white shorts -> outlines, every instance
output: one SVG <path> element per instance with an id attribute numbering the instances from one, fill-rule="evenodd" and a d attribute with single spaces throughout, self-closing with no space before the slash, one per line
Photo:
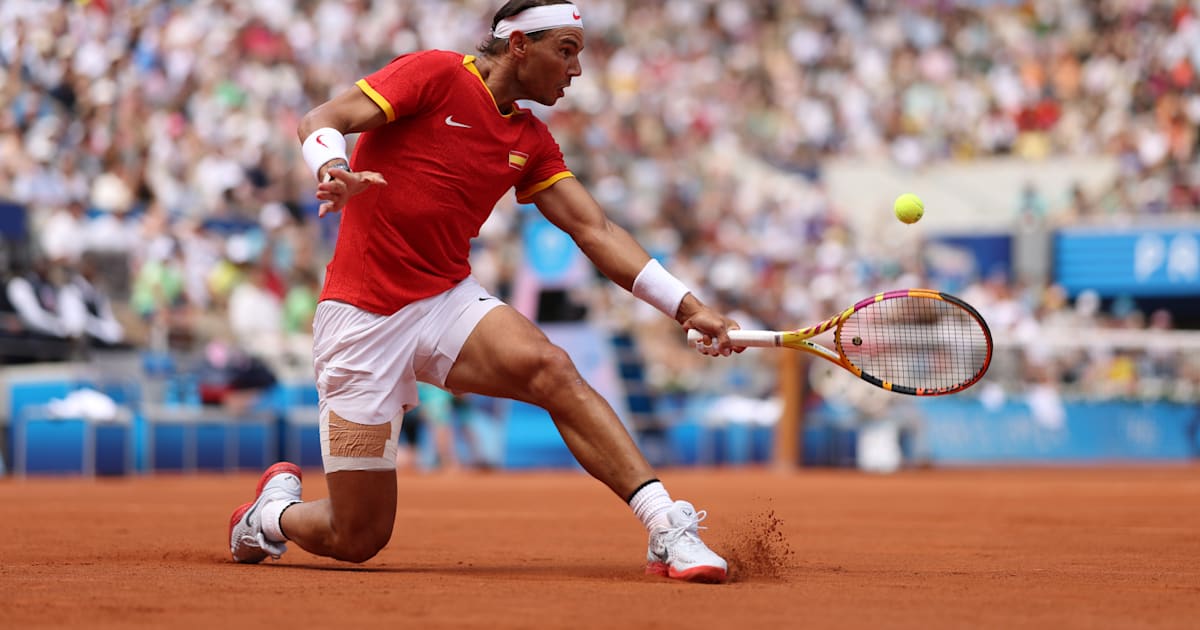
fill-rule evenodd
<path id="1" fill-rule="evenodd" d="M 468 336 L 487 313 L 504 303 L 484 290 L 472 276 L 448 291 L 406 306 L 390 316 L 379 315 L 339 301 L 323 301 L 318 305 L 314 320 L 313 361 L 319 400 L 321 442 L 325 471 L 394 469 L 400 425 L 405 411 L 418 405 L 417 381 L 422 381 L 444 388 L 446 378 Z"/>

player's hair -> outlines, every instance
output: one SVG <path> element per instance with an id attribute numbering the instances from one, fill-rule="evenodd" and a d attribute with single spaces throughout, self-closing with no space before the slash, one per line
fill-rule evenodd
<path id="1" fill-rule="evenodd" d="M 535 7 L 562 4 L 574 4 L 568 0 L 508 0 L 494 15 L 491 28 L 493 32 L 501 20 L 515 16 L 527 9 Z M 506 38 L 497 38 L 489 32 L 488 36 L 477 48 L 478 52 L 484 56 L 498 55 L 504 51 L 510 41 Z M 548 31 L 540 31 L 534 33 L 526 34 L 527 38 L 533 41 L 537 41 L 544 37 Z"/>

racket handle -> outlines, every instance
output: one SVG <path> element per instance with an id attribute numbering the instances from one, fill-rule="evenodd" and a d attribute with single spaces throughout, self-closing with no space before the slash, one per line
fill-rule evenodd
<path id="1" fill-rule="evenodd" d="M 780 333 L 768 330 L 732 330 L 727 333 L 734 345 L 748 347 L 775 347 L 780 345 Z M 694 344 L 699 344 L 704 336 L 700 331 L 693 329 L 688 331 L 688 342 Z"/>

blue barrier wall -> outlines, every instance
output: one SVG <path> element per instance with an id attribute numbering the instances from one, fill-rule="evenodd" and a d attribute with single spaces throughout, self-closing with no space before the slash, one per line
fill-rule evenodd
<path id="1" fill-rule="evenodd" d="M 1017 398 L 991 408 L 971 397 L 949 397 L 914 401 L 918 421 L 905 423 L 901 430 L 902 447 L 908 457 L 924 464 L 956 465 L 1090 463 L 1152 461 L 1183 461 L 1200 456 L 1200 410 L 1192 405 L 1128 402 L 1064 402 L 1062 425 L 1052 428 L 1038 421 L 1028 404 Z M 700 416 L 705 406 L 699 398 L 685 406 L 665 434 L 668 454 L 662 464 L 689 466 L 761 464 L 769 461 L 774 428 L 733 423 L 717 426 L 705 424 Z M 576 465 L 546 413 L 528 405 L 514 404 L 506 418 L 505 468 L 568 468 Z M 856 465 L 856 431 L 851 419 L 827 407 L 810 410 L 809 423 L 803 434 L 803 462 L 808 466 L 852 467 Z"/>
<path id="2" fill-rule="evenodd" d="M 937 465 L 1096 463 L 1123 461 L 1185 461 L 1200 456 L 1200 408 L 1193 405 L 1127 402 L 1065 402 L 1060 422 L 1039 421 L 1025 399 L 1013 398 L 991 407 L 968 395 L 924 400 L 903 398 L 895 413 L 908 418 L 901 430 L 902 447 L 912 461 Z M 304 405 L 316 398 L 303 387 L 266 399 L 277 419 L 223 419 L 218 411 L 182 424 L 152 422 L 155 412 L 136 414 L 131 425 L 93 425 L 72 420 L 48 421 L 23 414 L 24 407 L 61 397 L 82 383 L 66 380 L 5 383 L 10 395 L 11 438 L 21 426 L 28 449 L 21 454 L 29 473 L 83 473 L 86 459 L 97 474 L 123 474 L 136 471 L 173 470 L 261 470 L 280 454 L 314 467 L 320 463 L 314 408 Z M 707 414 L 712 398 L 694 396 L 659 410 L 667 424 L 656 436 L 638 435 L 639 440 L 655 439 L 656 464 L 671 466 L 760 464 L 769 461 L 775 432 L 772 426 L 722 421 Z M 508 469 L 579 468 L 548 416 L 538 408 L 514 402 L 496 410 L 499 422 L 486 424 L 493 433 L 482 440 L 497 447 L 487 460 Z M 802 455 L 807 466 L 856 466 L 856 419 L 845 407 L 822 406 L 808 411 Z M 4 459 L 10 465 L 15 462 L 10 450 Z M 295 414 L 295 423 L 284 419 Z"/>
<path id="3" fill-rule="evenodd" d="M 1052 428 L 1036 421 L 1028 405 L 1020 401 L 1008 401 L 997 408 L 989 408 L 973 398 L 951 398 L 921 401 L 925 418 L 925 437 L 933 463 L 952 464 L 1135 461 L 1185 460 L 1197 456 L 1195 425 L 1199 411 L 1195 406 L 1164 403 L 1116 402 L 1064 402 L 1065 415 L 1061 427 Z"/>

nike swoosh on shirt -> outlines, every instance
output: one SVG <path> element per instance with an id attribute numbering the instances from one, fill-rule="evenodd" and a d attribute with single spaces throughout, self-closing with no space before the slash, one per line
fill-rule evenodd
<path id="1" fill-rule="evenodd" d="M 467 124 L 461 123 L 453 120 L 453 116 L 452 115 L 445 117 L 445 124 L 449 126 L 463 128 L 471 128 L 471 126 Z"/>

